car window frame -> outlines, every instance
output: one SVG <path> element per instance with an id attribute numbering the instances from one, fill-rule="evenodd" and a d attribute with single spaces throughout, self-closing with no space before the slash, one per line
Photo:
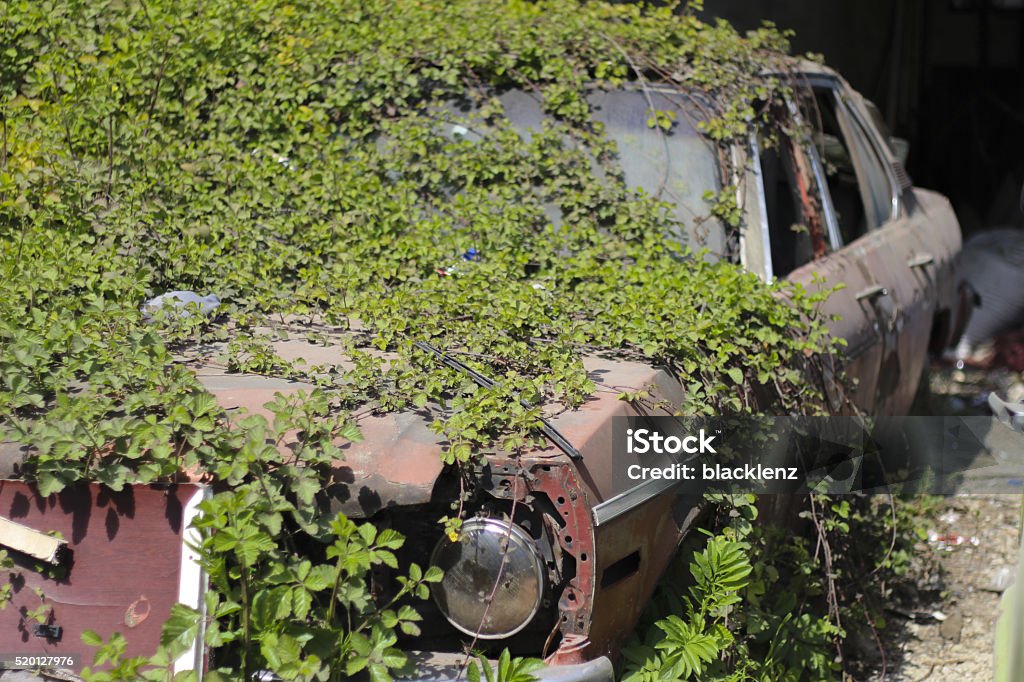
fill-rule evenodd
<path id="1" fill-rule="evenodd" d="M 812 263 L 821 262 L 846 246 L 842 239 L 825 176 L 824 166 L 816 146 L 812 140 L 801 140 L 784 134 L 781 129 L 776 129 L 781 144 L 792 145 L 797 152 L 803 155 L 810 167 L 813 182 L 817 187 L 822 222 L 825 229 L 826 252 L 798 266 L 794 270 Z M 773 261 L 773 246 L 771 228 L 768 221 L 767 198 L 761 162 L 761 156 L 757 132 L 752 132 L 747 139 L 747 154 L 750 160 L 758 211 L 758 236 L 760 240 L 761 261 L 760 266 L 764 280 L 770 283 L 776 279 Z M 792 100 L 786 100 L 787 113 L 798 127 L 803 123 L 799 108 Z M 782 278 L 789 277 L 787 272 Z"/>
<path id="2" fill-rule="evenodd" d="M 804 145 L 801 145 L 810 161 L 813 174 L 819 189 L 826 228 L 826 233 L 831 246 L 831 252 L 838 251 L 845 246 L 842 238 L 827 182 L 824 164 L 817 147 L 812 141 L 806 141 Z M 787 103 L 795 122 L 799 125 L 804 125 L 797 105 L 790 100 Z"/>
<path id="3" fill-rule="evenodd" d="M 864 113 L 852 97 L 847 97 L 840 88 L 840 99 L 867 140 L 875 155 L 881 164 L 890 188 L 891 208 L 889 221 L 898 220 L 903 214 L 903 204 L 900 183 L 896 176 L 890 159 L 891 151 L 877 127 L 871 121 L 868 115 Z"/>
<path id="4" fill-rule="evenodd" d="M 841 126 L 848 129 L 862 141 L 866 142 L 867 150 L 881 168 L 889 189 L 889 208 L 888 217 L 881 225 L 872 225 L 873 220 L 869 220 L 868 234 L 903 216 L 904 212 L 904 204 L 899 182 L 894 173 L 890 157 L 877 129 L 870 121 L 869 117 L 858 107 L 857 95 L 847 84 L 836 77 L 818 74 L 806 76 L 805 81 L 812 88 L 829 89 L 836 103 L 836 114 Z M 864 162 L 858 149 L 851 148 L 851 155 L 858 177 L 858 183 L 863 189 L 865 185 L 863 166 Z M 854 242 L 866 235 L 860 235 Z"/>

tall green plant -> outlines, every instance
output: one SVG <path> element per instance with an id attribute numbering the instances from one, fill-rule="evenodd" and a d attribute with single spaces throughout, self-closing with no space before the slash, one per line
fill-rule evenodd
<path id="1" fill-rule="evenodd" d="M 733 635 L 726 625 L 731 608 L 740 602 L 740 593 L 747 587 L 752 569 L 747 553 L 749 545 L 721 536 L 710 538 L 704 550 L 694 555 L 689 568 L 694 583 L 689 589 L 689 595 L 683 597 L 684 609 L 656 621 L 655 626 L 661 633 L 650 630 L 645 644 L 635 644 L 626 648 L 624 654 L 628 662 L 625 682 L 652 682 L 662 680 L 704 679 L 703 675 L 735 641 Z"/>

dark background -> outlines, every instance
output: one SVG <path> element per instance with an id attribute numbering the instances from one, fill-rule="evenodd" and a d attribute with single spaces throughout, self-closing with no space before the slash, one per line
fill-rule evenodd
<path id="1" fill-rule="evenodd" d="M 894 135 L 910 141 L 908 169 L 916 185 L 938 190 L 951 199 L 966 235 L 987 227 L 1024 224 L 1020 206 L 1024 167 L 1024 0 L 706 0 L 702 18 L 724 17 L 743 31 L 767 21 L 796 32 L 791 42 L 794 54 L 819 53 L 850 82 L 852 86 L 879 106 Z"/>

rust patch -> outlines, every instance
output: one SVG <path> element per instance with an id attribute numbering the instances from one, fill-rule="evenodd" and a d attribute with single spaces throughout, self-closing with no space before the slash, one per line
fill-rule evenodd
<path id="1" fill-rule="evenodd" d="M 578 634 L 568 634 L 563 637 L 561 645 L 558 650 L 545 659 L 546 663 L 553 666 L 570 665 L 582 663 L 592 658 L 591 651 L 591 643 L 588 637 Z"/>
<path id="2" fill-rule="evenodd" d="M 814 261 L 826 255 L 827 247 L 822 214 L 818 199 L 813 190 L 815 182 L 808 160 L 802 151 L 798 151 L 794 144 L 788 144 L 787 149 L 792 164 L 795 170 L 795 176 L 802 208 L 812 242 L 813 255 Z"/>
<path id="3" fill-rule="evenodd" d="M 589 631 L 595 586 L 595 545 L 590 504 L 577 476 L 576 468 L 564 459 L 561 463 L 547 461 L 530 465 L 530 471 L 534 479 L 530 486 L 531 490 L 544 493 L 551 501 L 562 516 L 563 525 L 557 538 L 561 553 L 572 555 L 576 561 L 576 574 L 569 582 L 559 599 L 560 626 L 563 636 L 561 645 L 550 659 L 560 664 L 582 661 L 581 653 Z"/>
<path id="4" fill-rule="evenodd" d="M 124 620 L 125 625 L 130 628 L 134 628 L 143 622 L 149 616 L 151 609 L 150 603 L 148 599 L 145 595 L 140 595 L 140 597 L 131 603 L 125 613 Z"/>

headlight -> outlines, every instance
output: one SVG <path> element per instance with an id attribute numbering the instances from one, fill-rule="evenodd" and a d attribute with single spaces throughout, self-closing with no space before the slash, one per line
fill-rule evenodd
<path id="1" fill-rule="evenodd" d="M 439 541 L 432 554 L 432 563 L 444 570 L 444 579 L 432 587 L 433 598 L 446 618 L 455 628 L 469 635 L 476 635 L 478 628 L 480 639 L 500 639 L 516 634 L 530 622 L 540 607 L 544 586 L 543 563 L 535 542 L 525 530 L 516 524 L 492 518 L 476 518 L 463 523 L 460 540 L 452 542 L 446 537 Z M 494 591 L 494 597 L 489 609 L 485 600 Z"/>

